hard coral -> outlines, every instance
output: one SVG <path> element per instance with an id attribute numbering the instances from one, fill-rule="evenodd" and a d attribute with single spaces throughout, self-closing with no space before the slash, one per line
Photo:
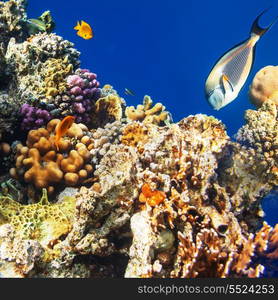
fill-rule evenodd
<path id="1" fill-rule="evenodd" d="M 73 72 L 73 65 L 69 64 L 68 57 L 64 59 L 56 59 L 52 58 L 48 59 L 44 64 L 43 62 L 41 74 L 43 80 L 41 86 L 39 90 L 39 94 L 40 94 L 42 98 L 46 98 L 48 99 L 62 93 L 66 92 L 66 82 L 65 80 L 67 76 Z"/>
<path id="2" fill-rule="evenodd" d="M 47 84 L 53 85 L 49 83 L 50 79 L 57 83 L 57 71 L 62 70 L 67 73 L 71 70 L 66 69 L 69 68 L 74 71 L 79 65 L 79 52 L 73 48 L 73 44 L 54 34 L 48 34 L 44 33 L 35 35 L 23 43 L 18 43 L 13 39 L 10 40 L 5 57 L 7 64 L 7 72 L 12 75 L 10 82 L 9 89 L 17 97 L 26 103 L 30 104 L 35 100 L 42 99 L 46 96 L 41 93 L 41 89 L 46 80 L 49 72 L 55 77 L 51 78 L 48 78 Z M 53 61 L 59 63 L 63 62 L 63 66 L 58 68 L 53 65 Z M 51 70 L 47 71 L 45 70 L 49 67 Z M 50 66 L 52 62 L 52 67 Z"/>
<path id="3" fill-rule="evenodd" d="M 47 128 L 40 128 L 36 130 L 31 130 L 28 135 L 26 145 L 19 147 L 16 162 L 16 168 L 10 169 L 10 174 L 14 177 L 19 178 L 24 177 L 25 182 L 32 184 L 38 189 L 47 188 L 49 192 L 53 192 L 56 185 L 75 186 L 86 180 L 93 170 L 93 168 L 89 162 L 91 157 L 90 151 L 92 148 L 92 140 L 85 136 L 87 129 L 85 125 L 79 125 L 74 123 L 63 138 L 59 142 L 59 151 L 57 151 L 55 144 L 55 131 L 56 125 L 61 121 L 54 119 L 48 123 Z"/>
<path id="4" fill-rule="evenodd" d="M 42 126 L 44 126 L 50 121 L 51 117 L 51 116 L 47 110 L 42 110 L 44 109 L 37 108 L 28 104 L 23 104 L 21 107 L 20 112 L 21 118 L 22 116 L 21 129 L 24 131 L 28 131 L 33 129 L 37 129 Z"/>
<path id="5" fill-rule="evenodd" d="M 271 100 L 277 105 L 278 105 L 278 66 L 267 66 L 263 68 L 255 75 L 255 76 L 251 85 L 250 88 L 249 94 L 251 102 L 258 107 L 259 107 L 266 101 L 270 99 Z"/>
<path id="6" fill-rule="evenodd" d="M 25 12 L 26 4 L 26 0 L 11 0 L 9 1 L 0 1 L 0 28 L 1 34 L 0 41 L 1 45 L 5 50 L 9 40 L 9 39 L 13 37 L 17 39 L 17 41 L 22 41 L 26 36 L 24 24 L 22 20 L 26 19 L 26 10 Z"/>
<path id="7" fill-rule="evenodd" d="M 44 189 L 42 198 L 38 203 L 26 205 L 21 204 L 8 197 L 1 196 L 0 207 L 0 214 L 3 219 L 2 223 L 10 223 L 14 228 L 18 237 L 26 239 L 34 239 L 40 242 L 41 245 L 45 248 L 52 248 L 53 245 L 60 237 L 69 232 L 72 226 L 73 217 L 75 206 L 75 198 L 67 197 L 61 202 L 53 204 L 49 204 L 46 191 Z"/>
<path id="8" fill-rule="evenodd" d="M 149 96 L 145 96 L 143 101 L 143 105 L 138 105 L 137 108 L 136 108 L 132 106 L 126 108 L 125 113 L 127 120 L 132 121 L 140 121 L 146 123 L 152 123 L 158 125 L 162 125 L 170 121 L 171 119 L 169 112 L 165 111 L 165 106 L 164 106 L 160 103 L 155 104 L 152 108 L 153 101 Z"/>
<path id="9" fill-rule="evenodd" d="M 96 127 L 104 127 L 105 124 L 114 122 L 115 121 L 119 121 L 122 119 L 123 113 L 123 108 L 125 104 L 124 100 L 120 97 L 114 94 L 110 94 L 106 96 L 106 97 L 98 99 L 95 104 L 94 114 L 95 114 L 94 122 Z"/>

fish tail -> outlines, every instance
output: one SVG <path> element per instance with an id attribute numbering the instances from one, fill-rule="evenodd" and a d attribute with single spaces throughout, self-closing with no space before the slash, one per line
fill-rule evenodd
<path id="1" fill-rule="evenodd" d="M 268 27 L 264 28 L 260 26 L 259 25 L 259 20 L 263 14 L 265 14 L 269 9 L 270 8 L 266 9 L 254 20 L 254 21 L 252 25 L 251 32 L 251 34 L 254 34 L 260 36 L 264 35 L 275 23 L 278 19 L 278 17 L 277 16 L 274 20 Z"/>

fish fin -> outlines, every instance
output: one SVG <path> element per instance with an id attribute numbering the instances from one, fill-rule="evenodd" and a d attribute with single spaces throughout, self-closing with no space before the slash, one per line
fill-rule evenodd
<path id="1" fill-rule="evenodd" d="M 59 148 L 58 141 L 55 141 L 56 150 L 59 151 Z"/>
<path id="2" fill-rule="evenodd" d="M 260 25 L 259 27 L 259 20 L 262 15 L 266 13 L 269 9 L 270 8 L 266 9 L 265 9 L 254 21 L 252 25 L 251 32 L 251 34 L 255 34 L 261 36 L 265 34 L 276 22 L 278 19 L 278 15 L 274 20 L 268 27 L 264 28 L 263 29 Z"/>
<path id="3" fill-rule="evenodd" d="M 223 74 L 221 77 L 221 82 L 224 90 L 224 94 L 226 94 L 228 90 L 231 90 L 233 93 L 234 89 L 234 88 L 227 75 Z"/>
<path id="4" fill-rule="evenodd" d="M 79 30 L 81 26 L 79 21 L 78 21 L 76 26 L 74 28 L 75 30 Z"/>
<path id="5" fill-rule="evenodd" d="M 80 33 L 80 29 L 77 33 L 77 35 L 83 38 L 83 35 L 81 31 Z"/>
<path id="6" fill-rule="evenodd" d="M 84 27 L 89 27 L 89 24 L 82 20 L 81 23 L 81 27 L 86 26 Z"/>

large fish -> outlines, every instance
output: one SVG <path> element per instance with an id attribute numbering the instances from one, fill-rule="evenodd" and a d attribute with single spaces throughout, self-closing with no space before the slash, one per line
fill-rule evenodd
<path id="1" fill-rule="evenodd" d="M 255 49 L 256 44 L 262 35 L 266 33 L 277 20 L 277 17 L 271 25 L 266 28 L 261 28 L 258 23 L 260 18 L 266 11 L 265 10 L 257 17 L 253 23 L 250 36 L 248 39 L 229 50 L 219 59 L 208 76 L 205 86 L 205 91 L 207 99 L 214 109 L 218 110 L 230 103 L 236 98 L 247 79 L 252 67 L 254 60 Z"/>

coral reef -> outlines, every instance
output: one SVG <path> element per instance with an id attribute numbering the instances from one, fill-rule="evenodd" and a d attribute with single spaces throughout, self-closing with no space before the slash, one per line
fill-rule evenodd
<path id="1" fill-rule="evenodd" d="M 277 106 L 278 104 L 278 66 L 267 66 L 263 68 L 262 68 L 255 76 L 250 87 L 249 95 L 251 101 L 255 106 L 260 107 L 263 103 L 269 99 L 273 101 Z"/>
<path id="2" fill-rule="evenodd" d="M 191 115 L 176 123 L 172 122 L 171 116 L 162 103 L 154 103 L 148 95 L 144 97 L 143 105 L 127 106 L 124 100 L 111 85 L 106 84 L 101 89 L 95 73 L 79 67 L 79 53 L 71 43 L 51 32 L 54 25 L 50 12 L 46 12 L 38 18 L 48 27 L 35 33 L 28 27 L 24 1 L 11 0 L 7 2 L 0 1 L 0 66 L 2 71 L 0 78 L 0 277 L 74 277 L 78 278 L 135 277 L 145 278 L 240 277 L 277 277 L 278 241 L 278 224 L 272 227 L 265 222 L 260 200 L 278 186 L 278 160 L 276 67 L 266 67 L 257 74 L 250 88 L 250 97 L 259 109 L 246 111 L 246 123 L 238 132 L 234 141 L 229 138 L 221 121 L 203 114 Z M 75 122 L 56 142 L 57 126 L 65 116 L 75 116 Z"/>

